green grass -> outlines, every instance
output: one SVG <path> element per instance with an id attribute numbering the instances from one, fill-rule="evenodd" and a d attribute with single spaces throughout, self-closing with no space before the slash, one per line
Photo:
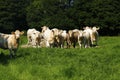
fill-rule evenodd
<path id="1" fill-rule="evenodd" d="M 120 80 L 120 37 L 100 37 L 99 46 L 99 47 L 90 48 L 84 49 L 86 48 L 81 49 L 79 48 L 62 49 L 58 48 L 23 48 L 19 47 L 19 48 L 16 54 L 17 54 L 17 57 L 12 59 L 9 56 L 9 51 L 0 49 L 1 52 L 2 51 L 0 55 L 0 80 Z M 20 42 L 21 44 L 25 44 L 28 42 L 27 41 L 26 37 L 22 37 Z"/>

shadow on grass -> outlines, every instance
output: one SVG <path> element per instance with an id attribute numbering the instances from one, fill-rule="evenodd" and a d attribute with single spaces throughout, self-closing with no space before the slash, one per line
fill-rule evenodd
<path id="1" fill-rule="evenodd" d="M 18 58 L 26 57 L 30 55 L 30 53 L 29 52 L 25 52 L 21 53 L 23 52 L 18 52 L 18 53 L 15 57 L 15 59 Z"/>
<path id="2" fill-rule="evenodd" d="M 19 58 L 24 57 L 25 55 L 29 55 L 27 54 L 23 55 L 23 54 L 11 56 L 8 54 L 6 54 L 2 52 L 0 54 L 0 64 L 4 65 L 8 65 L 11 60 L 15 60 Z"/>
<path id="3" fill-rule="evenodd" d="M 24 52 L 24 48 L 23 50 L 18 50 L 14 56 L 10 56 L 9 51 L 7 52 L 1 50 L 0 53 L 0 64 L 4 65 L 8 65 L 11 61 L 16 61 L 17 59 L 24 58 L 30 55 L 31 54 L 27 51 L 25 50 Z"/>
<path id="4" fill-rule="evenodd" d="M 11 59 L 10 56 L 11 55 L 5 55 L 5 54 L 1 52 L 0 55 L 0 64 L 7 65 L 9 60 Z"/>

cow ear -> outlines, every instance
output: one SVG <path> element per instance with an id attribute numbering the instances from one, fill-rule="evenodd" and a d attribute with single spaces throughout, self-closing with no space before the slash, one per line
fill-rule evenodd
<path id="1" fill-rule="evenodd" d="M 97 30 L 101 29 L 99 28 L 99 27 L 95 29 Z"/>
<path id="2" fill-rule="evenodd" d="M 43 29 L 45 27 L 43 26 L 40 28 Z"/>
<path id="3" fill-rule="evenodd" d="M 11 34 L 15 34 L 15 32 L 11 32 Z"/>
<path id="4" fill-rule="evenodd" d="M 23 35 L 24 33 L 24 31 L 21 31 L 20 34 Z"/>
<path id="5" fill-rule="evenodd" d="M 87 27 L 83 27 L 84 31 L 86 28 Z"/>

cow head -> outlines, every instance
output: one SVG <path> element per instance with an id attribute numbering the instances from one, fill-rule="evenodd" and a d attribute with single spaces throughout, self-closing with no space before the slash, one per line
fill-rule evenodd
<path id="1" fill-rule="evenodd" d="M 10 32 L 15 35 L 16 39 L 19 39 L 21 34 L 22 36 L 24 33 L 24 31 L 21 31 L 21 32 L 18 30 L 14 31 L 16 32 Z"/>
<path id="2" fill-rule="evenodd" d="M 91 29 L 94 31 L 96 31 L 100 29 L 99 27 L 95 27 L 95 26 Z"/>
<path id="3" fill-rule="evenodd" d="M 87 26 L 82 28 L 85 30 L 90 29 L 92 28 L 88 26 Z"/>
<path id="4" fill-rule="evenodd" d="M 46 26 L 42 26 L 44 27 L 40 27 L 42 28 L 42 32 L 43 32 L 48 29 L 50 29 Z"/>

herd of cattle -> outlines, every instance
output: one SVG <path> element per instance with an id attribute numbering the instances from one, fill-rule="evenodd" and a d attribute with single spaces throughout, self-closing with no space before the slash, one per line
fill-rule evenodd
<path id="1" fill-rule="evenodd" d="M 75 48 L 77 43 L 78 45 L 79 43 L 80 48 L 82 47 L 87 48 L 92 47 L 94 45 L 98 45 L 98 40 L 99 36 L 98 32 L 99 28 L 95 27 L 84 27 L 84 29 L 83 30 L 73 29 L 75 30 L 70 30 L 68 31 L 55 28 L 51 29 L 48 28 L 50 27 L 45 26 L 41 27 L 42 29 L 42 31 L 41 32 L 33 28 L 34 29 L 28 29 L 27 32 L 27 37 L 28 41 L 27 44 L 28 46 L 37 47 L 53 47 L 68 48 L 73 47 Z M 15 30 L 17 31 L 10 33 L 12 34 L 8 34 L 0 33 L 0 48 L 5 49 L 9 49 L 10 53 L 11 56 L 15 55 L 15 53 L 19 45 L 20 34 L 21 35 L 25 33 L 23 31 Z"/>
<path id="2" fill-rule="evenodd" d="M 42 31 L 41 32 L 33 28 L 34 29 L 28 29 L 27 33 L 27 37 L 28 41 L 27 45 L 35 47 L 52 47 L 69 48 L 73 46 L 75 48 L 77 43 L 78 45 L 79 43 L 80 48 L 82 47 L 87 48 L 92 47 L 94 45 L 99 45 L 97 44 L 99 35 L 98 32 L 99 28 L 95 27 L 84 27 L 84 29 L 83 30 L 73 29 L 75 30 L 70 30 L 68 31 L 55 28 L 51 29 L 48 28 L 50 27 L 44 26 L 40 28 L 42 28 Z"/>

